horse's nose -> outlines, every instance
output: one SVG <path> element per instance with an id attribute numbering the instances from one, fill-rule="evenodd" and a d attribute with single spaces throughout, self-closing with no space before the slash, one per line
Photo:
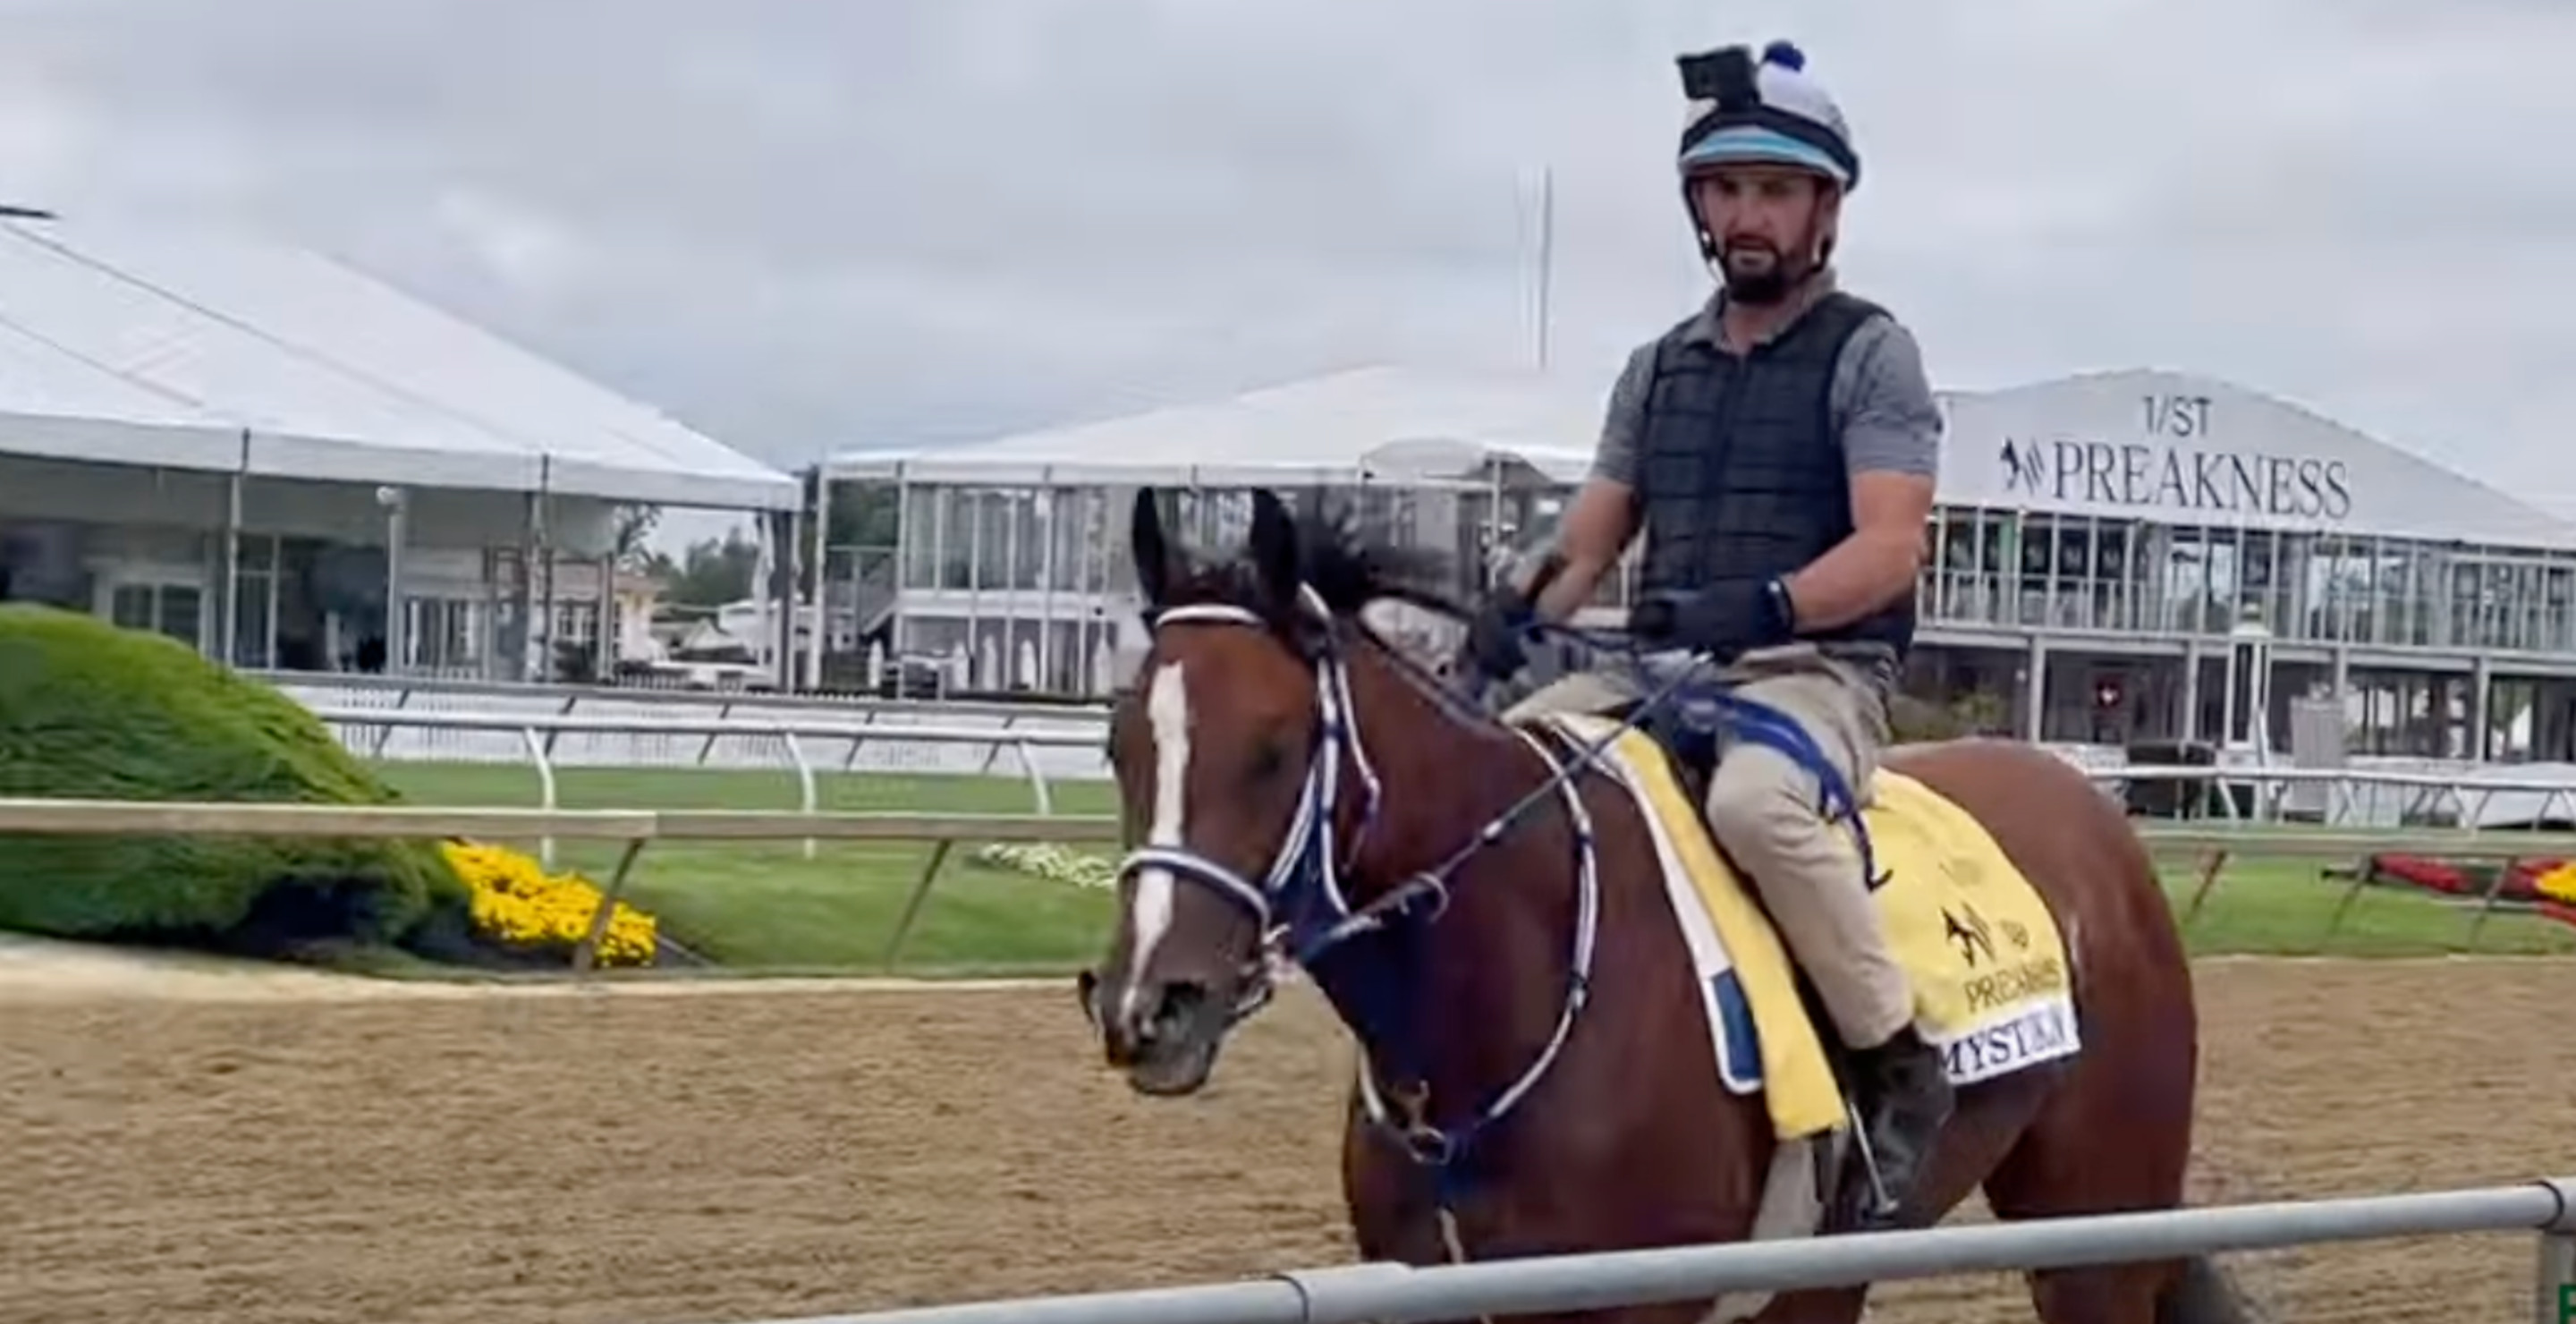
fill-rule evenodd
<path id="1" fill-rule="evenodd" d="M 1195 1013 L 1207 996 L 1206 988 L 1193 982 L 1149 980 L 1130 990 L 1121 991 L 1094 976 L 1083 981 L 1083 993 L 1101 1037 L 1105 1055 L 1111 1066 L 1126 1068 L 1150 1059 L 1157 1051 L 1184 1038 Z"/>

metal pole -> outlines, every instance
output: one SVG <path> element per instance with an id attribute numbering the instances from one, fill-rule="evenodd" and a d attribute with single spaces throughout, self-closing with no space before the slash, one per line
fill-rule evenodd
<path id="1" fill-rule="evenodd" d="M 805 647 L 804 688 L 809 691 L 820 691 L 826 636 L 830 621 L 828 537 L 831 502 L 829 469 L 819 462 L 815 469 L 815 494 L 811 543 L 814 623 Z M 853 582 L 855 608 L 857 571 L 854 547 Z"/>
<path id="2" fill-rule="evenodd" d="M 1553 249 L 1553 183 L 1552 166 L 1542 167 L 1539 230 L 1538 279 L 1536 318 L 1536 366 L 1543 371 L 1548 367 Z"/>
<path id="3" fill-rule="evenodd" d="M 2576 1232 L 2554 1231 L 2544 1233 L 2539 1239 L 2536 1321 L 2540 1324 L 2576 1324 Z"/>
<path id="4" fill-rule="evenodd" d="M 385 675 L 396 675 L 406 671 L 408 656 L 408 624 L 403 586 L 403 550 L 407 535 L 406 516 L 408 493 L 401 487 L 382 486 L 377 489 L 378 502 L 386 511 L 386 554 L 384 615 Z"/>
<path id="5" fill-rule="evenodd" d="M 222 616 L 220 624 L 220 658 L 227 667 L 241 665 L 237 649 L 240 623 L 241 540 L 242 532 L 245 476 L 248 465 L 249 435 L 246 428 L 242 434 L 243 450 L 242 465 L 227 477 L 227 496 L 222 557 L 223 569 Z M 273 556 L 269 583 L 274 581 L 279 570 Z"/>
<path id="6" fill-rule="evenodd" d="M 2544 1225 L 2538 1243 L 2535 1318 L 2542 1324 L 2576 1324 L 2576 1180 L 2561 1180 L 2546 1184 L 2558 1200 L 2557 1216 Z"/>

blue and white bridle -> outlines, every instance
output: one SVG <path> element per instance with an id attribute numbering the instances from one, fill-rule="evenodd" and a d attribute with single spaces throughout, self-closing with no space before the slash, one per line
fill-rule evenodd
<path id="1" fill-rule="evenodd" d="M 1438 919 L 1448 904 L 1451 875 L 1476 852 L 1496 842 L 1520 816 L 1554 790 L 1569 816 L 1577 849 L 1577 905 L 1567 989 L 1554 1032 L 1524 1072 L 1466 1124 L 1446 1130 L 1430 1124 L 1418 1097 L 1411 1101 L 1413 1116 L 1399 1121 L 1390 1114 L 1367 1043 L 1360 1057 L 1361 1095 L 1371 1121 L 1399 1135 L 1416 1159 L 1437 1168 L 1451 1164 L 1477 1135 L 1510 1113 L 1555 1064 L 1589 995 L 1601 904 L 1592 820 L 1572 779 L 1590 758 L 1569 767 L 1529 732 L 1514 730 L 1552 770 L 1548 782 L 1490 821 L 1449 857 L 1361 908 L 1353 909 L 1341 881 L 1378 814 L 1383 790 L 1359 732 L 1346 660 L 1329 642 L 1314 659 L 1318 736 L 1292 817 L 1260 883 L 1188 846 L 1145 845 L 1129 853 L 1118 868 L 1121 883 L 1150 867 L 1202 884 L 1246 912 L 1261 934 L 1261 950 L 1246 996 L 1231 1013 L 1238 1022 L 1269 1000 L 1274 963 L 1307 968 L 1343 942 L 1406 917 L 1427 903 L 1426 922 Z M 1250 609 L 1225 603 L 1196 603 L 1165 609 L 1150 621 L 1153 629 L 1180 624 L 1235 625 L 1271 632 L 1274 623 Z M 1350 850 L 1339 851 L 1336 819 L 1346 764 L 1365 798 Z M 1300 606 L 1330 631 L 1331 613 L 1311 588 L 1300 588 Z"/>

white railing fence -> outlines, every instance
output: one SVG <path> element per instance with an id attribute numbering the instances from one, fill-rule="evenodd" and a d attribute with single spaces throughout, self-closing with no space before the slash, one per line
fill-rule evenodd
<path id="1" fill-rule="evenodd" d="M 656 722 L 746 721 L 756 726 L 866 730 L 864 743 L 838 745 L 846 771 L 977 775 L 995 770 L 994 744 L 909 736 L 919 728 L 1047 737 L 1033 746 L 1049 780 L 1105 780 L 1105 706 L 1092 704 L 711 693 L 604 686 L 542 685 L 299 673 L 257 673 L 316 711 L 350 715 L 423 713 L 601 719 L 598 725 L 556 729 L 547 749 L 557 766 L 782 768 L 793 761 L 777 739 L 698 741 L 671 738 Z M 2536 821 L 2576 821 L 2576 765 L 2528 765 L 2355 755 L 2342 768 L 2316 769 L 2226 761 L 2213 768 L 2132 766 L 2116 746 L 2060 743 L 2044 746 L 2118 794 L 2137 781 L 2192 781 L 2202 788 L 2189 798 L 2191 812 L 2273 821 L 2300 820 L 2347 828 L 2390 828 L 2444 821 L 2503 826 Z M 518 746 L 500 729 L 403 723 L 373 729 L 362 750 L 373 757 L 407 761 L 508 761 L 521 757 Z"/>
<path id="2" fill-rule="evenodd" d="M 529 762 L 537 769 L 546 806 L 554 803 L 553 770 L 562 767 L 775 769 L 793 773 L 810 798 L 815 771 L 989 775 L 1007 754 L 1030 785 L 1040 812 L 1050 811 L 1057 781 L 1097 781 L 1108 777 L 1102 724 L 1068 721 L 984 724 L 932 722 L 939 710 L 928 707 L 900 722 L 864 723 L 818 715 L 741 714 L 698 717 L 667 712 L 513 712 L 325 706 L 313 709 L 353 752 L 384 761 Z M 2174 798 L 2183 815 L 2264 822 L 2309 821 L 2337 829 L 2449 822 L 2462 825 L 2576 823 L 2576 781 L 2518 776 L 2499 768 L 2430 771 L 2363 767 L 2327 769 L 2254 766 L 2077 764 L 2105 793 L 2124 798 L 2139 784 L 2170 783 L 2195 789 Z M 2292 813 L 2290 801 L 2304 787 L 2321 791 L 2324 811 L 2311 816 Z"/>
<path id="3" fill-rule="evenodd" d="M 635 766 L 625 761 L 582 760 L 582 748 L 565 748 L 584 738 L 615 734 L 652 742 L 672 765 L 708 767 L 719 748 L 757 760 L 756 766 L 793 771 L 802 813 L 820 812 L 819 769 L 989 774 L 1006 754 L 1029 783 L 1035 813 L 1051 814 L 1055 805 L 1047 753 L 1101 758 L 1099 735 L 1079 732 L 921 725 L 879 728 L 816 720 L 698 719 L 666 715 L 618 716 L 481 713 L 330 708 L 316 713 L 351 750 L 377 759 L 398 730 L 442 731 L 487 742 L 452 762 L 527 762 L 538 774 L 541 810 L 559 807 L 558 768 L 566 766 Z M 966 768 L 905 757 L 921 750 L 965 753 Z M 541 846 L 546 865 L 554 864 L 554 844 L 550 837 Z M 806 856 L 815 856 L 815 842 L 806 841 Z"/>

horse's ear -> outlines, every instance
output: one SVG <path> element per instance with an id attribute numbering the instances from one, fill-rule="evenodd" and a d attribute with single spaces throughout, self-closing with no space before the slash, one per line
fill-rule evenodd
<path id="1" fill-rule="evenodd" d="M 1264 595 L 1283 608 L 1295 603 L 1302 580 L 1298 536 L 1294 521 L 1283 502 L 1267 488 L 1252 492 L 1253 512 L 1247 547 Z"/>
<path id="2" fill-rule="evenodd" d="M 1151 487 L 1141 487 L 1136 494 L 1131 517 L 1131 558 L 1145 602 L 1151 607 L 1162 604 L 1175 576 L 1176 567 L 1162 529 L 1157 492 Z"/>

